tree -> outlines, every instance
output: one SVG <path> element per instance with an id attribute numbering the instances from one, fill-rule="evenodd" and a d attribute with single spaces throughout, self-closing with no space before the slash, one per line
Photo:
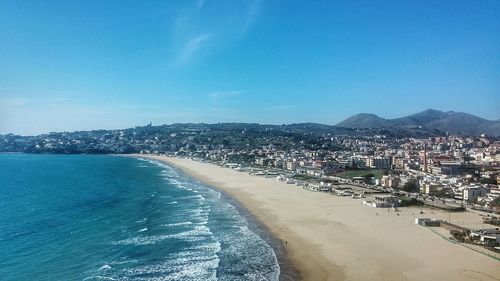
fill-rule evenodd
<path id="1" fill-rule="evenodd" d="M 372 179 L 376 176 L 372 173 L 367 173 L 369 174 L 366 174 L 362 177 L 364 177 L 364 183 L 367 184 L 372 184 Z"/>
<path id="2" fill-rule="evenodd" d="M 410 179 L 403 185 L 402 190 L 408 192 L 417 192 L 419 191 L 419 187 L 418 182 L 416 179 Z"/>
<path id="3" fill-rule="evenodd" d="M 490 202 L 490 207 L 495 208 L 500 208 L 500 197 L 495 198 L 493 201 Z"/>
<path id="4" fill-rule="evenodd" d="M 439 190 L 435 193 L 436 198 L 437 197 L 444 198 L 453 198 L 454 196 L 454 194 L 452 190 L 451 189 L 447 189 L 443 188 Z"/>
<path id="5" fill-rule="evenodd" d="M 453 238 L 460 242 L 465 242 L 466 238 L 467 237 L 468 237 L 467 233 L 463 231 L 459 230 L 451 229 L 450 232 Z"/>
<path id="6" fill-rule="evenodd" d="M 497 184 L 496 179 L 492 178 L 481 178 L 480 181 L 481 184 L 496 184 L 496 182 Z"/>

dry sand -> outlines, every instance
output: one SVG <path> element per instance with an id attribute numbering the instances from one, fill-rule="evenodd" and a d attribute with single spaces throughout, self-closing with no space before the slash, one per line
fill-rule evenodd
<path id="1" fill-rule="evenodd" d="M 147 156 L 149 158 L 165 162 L 204 182 L 227 192 L 269 229 L 277 238 L 288 242 L 285 246 L 290 260 L 299 273 L 303 280 L 438 280 L 500 280 L 500 262 L 494 259 L 456 244 L 452 244 L 430 230 L 414 224 L 414 217 L 433 217 L 448 218 L 448 212 L 424 210 L 425 215 L 418 215 L 420 208 L 402 208 L 398 215 L 385 209 L 377 209 L 363 205 L 360 200 L 333 196 L 323 193 L 307 191 L 299 187 L 263 177 L 253 176 L 211 164 L 162 156 Z M 482 221 L 476 213 L 451 213 L 451 220 L 463 224 L 478 224 Z"/>

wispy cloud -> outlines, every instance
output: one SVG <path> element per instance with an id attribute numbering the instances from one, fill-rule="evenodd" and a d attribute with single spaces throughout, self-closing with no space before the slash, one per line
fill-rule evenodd
<path id="1" fill-rule="evenodd" d="M 233 0 L 225 4 L 218 1 L 195 0 L 187 2 L 179 8 L 173 22 L 172 37 L 170 41 L 172 42 L 172 56 L 171 58 L 172 66 L 180 66 L 192 62 L 196 57 L 200 57 L 202 52 L 205 55 L 215 52 L 228 46 L 237 40 L 240 40 L 244 34 L 250 30 L 256 21 L 262 9 L 262 0 Z"/>
<path id="2" fill-rule="evenodd" d="M 262 0 L 253 0 L 248 7 L 248 10 L 245 22 L 243 26 L 242 32 L 244 33 L 248 31 L 257 18 L 259 14 L 261 8 L 261 4 Z"/>
<path id="3" fill-rule="evenodd" d="M 179 63 L 185 63 L 189 61 L 202 47 L 210 38 L 212 33 L 208 32 L 210 33 L 205 33 L 199 34 L 189 39 L 184 45 L 181 51 L 181 53 L 179 59 Z"/>
<path id="4" fill-rule="evenodd" d="M 209 94 L 210 97 L 216 99 L 216 98 L 231 97 L 237 96 L 241 94 L 243 92 L 241 91 L 217 91 Z"/>

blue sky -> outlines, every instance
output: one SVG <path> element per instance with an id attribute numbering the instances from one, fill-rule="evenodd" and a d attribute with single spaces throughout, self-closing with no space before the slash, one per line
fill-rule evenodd
<path id="1" fill-rule="evenodd" d="M 149 123 L 164 124 L 179 122 L 254 122 L 274 124 L 308 122 L 335 124 L 355 113 L 370 112 L 385 118 L 392 118 L 414 113 L 430 108 L 468 112 L 489 119 L 500 120 L 500 1 L 269 1 L 263 0 L 193 1 L 10 1 L 0 1 L 0 133 L 37 134 L 51 131 L 123 128 Z"/>

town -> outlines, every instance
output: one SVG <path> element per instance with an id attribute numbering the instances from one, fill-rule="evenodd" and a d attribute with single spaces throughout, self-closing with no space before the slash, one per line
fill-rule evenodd
<path id="1" fill-rule="evenodd" d="M 258 176 L 269 177 L 310 190 L 361 199 L 365 205 L 394 208 L 411 205 L 421 205 L 453 211 L 476 210 L 489 214 L 483 220 L 494 226 L 500 225 L 500 220 L 493 214 L 500 212 L 500 138 L 485 135 L 475 136 L 456 136 L 434 131 L 421 131 L 355 130 L 316 124 L 276 125 L 232 124 L 180 124 L 157 126 L 150 125 L 123 130 L 107 130 L 66 133 L 53 133 L 32 137 L 9 135 L 0 136 L 0 148 L 2 152 L 47 153 L 104 153 L 123 154 L 136 153 L 177 156 L 216 164 Z M 488 245 L 498 246 L 500 231 L 496 229 L 486 230 L 495 242 Z M 431 225 L 436 222 L 419 222 L 419 224 Z"/>
<path id="2" fill-rule="evenodd" d="M 330 183 L 341 180 L 346 180 L 367 186 L 425 195 L 432 199 L 440 199 L 450 205 L 468 205 L 491 210 L 498 206 L 500 193 L 498 186 L 500 179 L 500 138 L 487 136 L 458 136 L 430 134 L 423 136 L 401 136 L 408 132 L 384 135 L 384 130 L 356 130 L 316 124 L 303 124 L 278 126 L 267 125 L 230 123 L 226 124 L 178 124 L 158 126 L 149 125 L 125 130 L 104 130 L 67 133 L 53 133 L 31 137 L 17 136 L 12 134 L 0 135 L 0 152 L 49 153 L 76 154 L 113 153 L 118 154 L 139 153 L 166 154 L 199 159 L 225 165 L 235 165 L 240 169 L 253 169 L 263 173 L 291 175 L 294 180 L 315 183 Z"/>

